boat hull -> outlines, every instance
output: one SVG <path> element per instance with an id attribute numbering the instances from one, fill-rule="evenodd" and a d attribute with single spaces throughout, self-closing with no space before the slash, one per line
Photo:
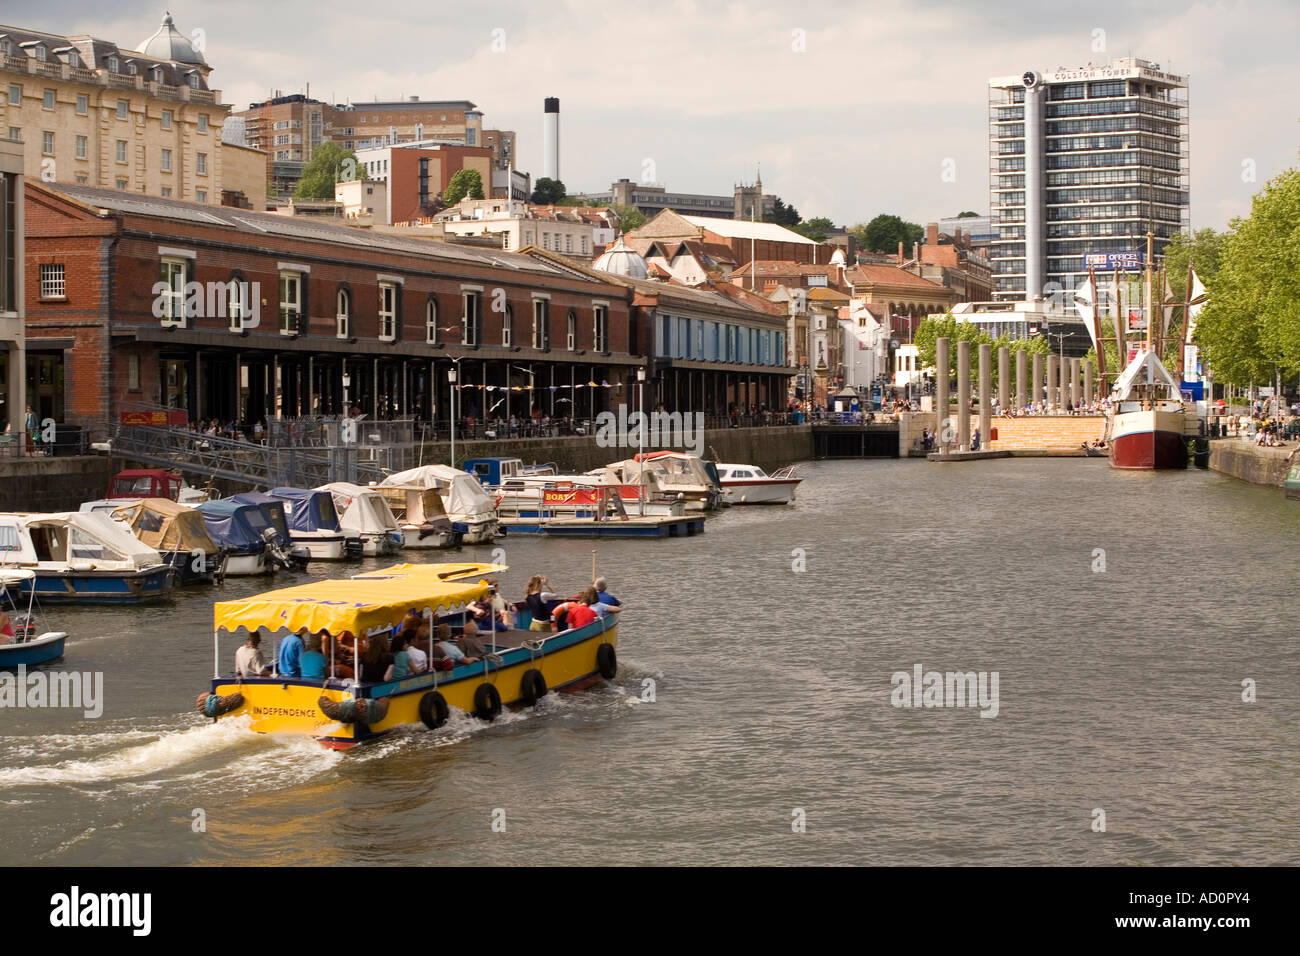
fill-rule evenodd
<path id="1" fill-rule="evenodd" d="M 366 532 L 361 534 L 362 550 L 362 555 L 368 557 L 384 556 L 398 552 L 402 546 L 404 536 L 399 532 L 382 532 L 378 533 Z"/>
<path id="2" fill-rule="evenodd" d="M 398 681 L 361 687 L 359 696 L 366 698 L 389 697 L 390 704 L 384 719 L 372 725 L 338 723 L 322 714 L 317 700 L 323 695 L 337 701 L 353 699 L 352 689 L 328 686 L 322 689 L 321 681 L 279 678 L 213 679 L 212 693 L 222 696 L 239 693 L 245 697 L 242 705 L 217 719 L 248 716 L 251 730 L 261 733 L 305 735 L 317 738 L 324 747 L 343 750 L 378 737 L 401 725 L 421 724 L 419 710 L 421 698 L 436 688 L 450 707 L 472 714 L 476 689 L 485 681 L 495 686 L 505 707 L 522 705 L 521 678 L 531 668 L 540 670 L 550 691 L 576 690 L 601 680 L 597 657 L 602 642 L 617 646 L 617 622 L 605 629 L 601 620 L 582 628 L 549 639 L 538 654 L 521 647 L 503 651 L 503 666 L 493 666 L 485 676 L 483 662 L 461 666 L 448 673 L 421 674 Z"/>
<path id="3" fill-rule="evenodd" d="M 1174 411 L 1138 411 L 1116 415 L 1112 426 L 1110 440 L 1110 463 L 1115 468 L 1145 470 L 1187 468 L 1187 451 L 1183 430 L 1183 413 Z"/>
<path id="4" fill-rule="evenodd" d="M 726 499 L 731 505 L 752 504 L 787 504 L 794 501 L 797 487 L 802 479 L 776 479 L 730 482 L 724 481 L 722 485 Z"/>
<path id="5" fill-rule="evenodd" d="M 0 645 L 0 669 L 16 668 L 20 665 L 31 666 L 39 665 L 61 659 L 64 655 L 64 645 L 67 635 L 61 631 L 41 635 L 33 640 L 19 644 Z"/>
<path id="6" fill-rule="evenodd" d="M 196 555 L 189 551 L 161 552 L 163 559 L 174 569 L 177 585 L 212 584 L 215 555 L 203 554 L 200 568 L 196 569 Z"/>
<path id="7" fill-rule="evenodd" d="M 226 556 L 225 575 L 230 576 L 252 576 L 266 574 L 274 570 L 273 566 L 267 563 L 265 551 L 254 554 L 230 554 Z"/>
<path id="8" fill-rule="evenodd" d="M 436 531 L 425 534 L 419 526 L 407 526 L 402 529 L 403 541 L 402 548 L 409 550 L 436 550 L 447 549 L 455 547 L 459 539 L 454 531 Z"/>
<path id="9" fill-rule="evenodd" d="M 306 547 L 312 560 L 341 561 L 347 557 L 346 536 L 342 534 L 320 533 L 316 534 L 291 533 L 291 542 L 293 546 Z"/>
<path id="10" fill-rule="evenodd" d="M 705 518 L 701 513 L 676 517 L 630 517 L 625 520 L 613 518 L 602 521 L 567 517 L 521 518 L 503 519 L 502 526 L 511 534 L 519 534 L 582 538 L 656 538 L 693 536 L 704 532 Z"/>
<path id="11" fill-rule="evenodd" d="M 171 600 L 175 578 L 173 570 L 167 565 L 158 565 L 136 572 L 54 570 L 35 568 L 35 579 L 23 581 L 13 589 L 23 598 L 27 598 L 35 588 L 37 602 L 48 604 L 124 605 L 148 603 Z"/>

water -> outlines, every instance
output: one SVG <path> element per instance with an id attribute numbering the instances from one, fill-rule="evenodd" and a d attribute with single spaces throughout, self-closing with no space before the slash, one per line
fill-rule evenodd
<path id="1" fill-rule="evenodd" d="M 1300 507 L 1280 495 L 1211 473 L 1121 474 L 1100 460 L 1040 459 L 941 465 L 918 461 L 808 463 L 795 508 L 731 508 L 696 539 L 599 543 L 598 566 L 628 606 L 620 631 L 620 677 L 582 693 L 548 696 L 536 711 L 509 714 L 489 727 L 459 716 L 434 733 L 417 727 L 345 754 L 206 722 L 190 710 L 212 671 L 211 604 L 216 596 L 258 592 L 267 582 L 233 579 L 223 590 L 187 589 L 173 606 L 124 610 L 51 609 L 52 623 L 71 632 L 63 668 L 105 673 L 105 714 L 95 721 L 69 710 L 0 710 L 0 864 L 487 863 L 1264 864 L 1300 861 L 1293 811 L 1300 799 L 1292 544 L 1300 527 Z M 924 669 L 999 672 L 999 716 L 981 719 L 978 709 L 907 709 L 891 706 L 891 673 Z M 564 591 L 587 583 L 593 543 L 508 539 L 505 593 L 515 597 L 531 572 L 544 571 Z M 1257 681 L 1258 702 L 1241 701 L 1245 678 Z M 1105 810 L 1106 833 L 1092 832 L 1095 809 Z M 792 832 L 795 809 L 803 810 L 807 832 Z M 193 832 L 194 810 L 203 810 L 207 831 Z M 505 833 L 493 831 L 494 811 L 504 811 Z M 801 548 L 806 572 L 792 571 Z"/>

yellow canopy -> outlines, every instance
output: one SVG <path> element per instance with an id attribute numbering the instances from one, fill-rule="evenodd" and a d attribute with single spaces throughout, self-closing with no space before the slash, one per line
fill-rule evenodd
<path id="1" fill-rule="evenodd" d="M 486 598 L 488 590 L 485 580 L 463 580 L 478 574 L 478 569 L 504 570 L 503 566 L 470 564 L 444 565 L 402 565 L 342 580 L 325 580 L 273 591 L 240 600 L 220 602 L 214 605 L 214 628 L 230 633 L 249 632 L 262 628 L 272 633 L 293 632 L 305 627 L 314 632 L 323 628 L 336 635 L 344 630 L 360 635 L 394 625 L 412 608 L 423 615 L 428 611 L 441 616 L 462 610 L 468 601 Z"/>

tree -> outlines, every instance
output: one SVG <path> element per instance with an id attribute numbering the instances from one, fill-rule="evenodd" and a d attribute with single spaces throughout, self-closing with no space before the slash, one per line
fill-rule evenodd
<path id="1" fill-rule="evenodd" d="M 637 229 L 644 225 L 647 220 L 645 215 L 634 206 L 621 205 L 611 207 L 618 218 L 620 231 L 624 233 Z"/>
<path id="2" fill-rule="evenodd" d="M 532 203 L 542 205 L 558 204 L 565 198 L 566 190 L 563 182 L 547 177 L 541 177 L 536 181 L 531 198 Z"/>
<path id="3" fill-rule="evenodd" d="M 824 242 L 828 234 L 835 229 L 834 222 L 824 217 L 816 217 L 791 227 L 796 232 L 817 242 Z"/>
<path id="4" fill-rule="evenodd" d="M 871 220 L 862 230 L 858 237 L 860 245 L 869 251 L 881 253 L 896 251 L 900 241 L 904 243 L 906 255 L 911 255 L 914 244 L 920 241 L 925 231 L 919 224 L 905 221 L 893 214 L 880 214 Z"/>
<path id="5" fill-rule="evenodd" d="M 1013 354 L 1012 373 L 1014 377 L 1014 353 L 1022 351 L 1032 354 L 1050 354 L 1050 346 L 1046 337 L 1038 336 L 1022 339 L 1013 339 L 1007 334 L 996 339 L 973 323 L 958 321 L 950 312 L 939 318 L 927 317 L 920 322 L 912 340 L 918 349 L 919 364 L 924 368 L 936 368 L 936 344 L 939 337 L 946 337 L 950 340 L 948 378 L 953 379 L 957 373 L 957 342 L 968 340 L 971 344 L 971 370 L 973 381 L 978 367 L 978 345 L 988 343 L 992 348 L 991 382 L 995 389 L 998 382 L 997 350 L 1005 345 Z M 942 375 L 944 371 L 936 369 L 936 375 Z"/>
<path id="6" fill-rule="evenodd" d="M 1187 292 L 1187 273 L 1190 261 L 1203 283 L 1212 281 L 1219 271 L 1226 246 L 1227 234 L 1217 232 L 1211 228 L 1204 228 L 1189 236 L 1178 234 L 1172 237 L 1164 252 L 1164 264 L 1170 287 L 1176 300 L 1181 301 Z M 1163 361 L 1172 368 L 1176 366 L 1180 347 L 1183 324 L 1183 309 L 1179 307 L 1173 310 L 1162 356 Z M 1155 290 L 1157 294 L 1164 290 Z"/>
<path id="7" fill-rule="evenodd" d="M 980 215 L 973 211 L 963 211 L 958 214 L 957 218 L 968 218 L 977 217 Z"/>
<path id="8" fill-rule="evenodd" d="M 476 169 L 463 168 L 452 175 L 442 198 L 445 205 L 450 206 L 457 204 L 466 198 L 475 199 L 484 199 L 484 193 L 481 175 Z"/>
<path id="9" fill-rule="evenodd" d="M 354 151 L 344 149 L 327 140 L 314 149 L 311 161 L 305 166 L 298 185 L 293 195 L 296 200 L 334 200 L 336 183 L 367 179 L 364 164 L 360 163 Z"/>
<path id="10" fill-rule="evenodd" d="M 1204 269 L 1199 254 L 1193 263 L 1207 288 L 1209 298 L 1199 318 L 1193 339 L 1201 346 L 1217 380 L 1241 386 L 1277 381 L 1278 375 L 1290 375 L 1300 370 L 1300 273 L 1295 264 L 1300 261 L 1300 170 L 1290 168 L 1273 179 L 1253 198 L 1250 217 L 1232 222 L 1222 245 L 1217 264 L 1210 255 Z M 1206 274 L 1213 265 L 1218 271 Z"/>
<path id="11" fill-rule="evenodd" d="M 783 202 L 780 198 L 775 197 L 772 211 L 762 217 L 762 221 L 781 225 L 792 228 L 801 222 L 801 218 L 796 208 Z"/>

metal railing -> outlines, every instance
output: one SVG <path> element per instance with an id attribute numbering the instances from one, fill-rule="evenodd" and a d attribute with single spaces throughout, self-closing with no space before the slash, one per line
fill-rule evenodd
<path id="1" fill-rule="evenodd" d="M 121 426 L 117 431 L 112 444 L 113 454 L 124 459 L 198 475 L 266 488 L 283 485 L 313 487 L 334 481 L 351 481 L 362 484 L 382 479 L 386 471 L 373 461 L 366 461 L 355 447 L 338 447 L 321 449 L 314 453 L 296 447 L 282 448 L 234 439 L 205 435 L 184 428 L 155 426 Z"/>
<path id="2" fill-rule="evenodd" d="M 88 432 L 77 426 L 56 426 L 53 441 L 46 440 L 47 432 L 43 430 L 30 433 L 23 431 L 0 434 L 0 459 L 60 457 L 83 455 L 87 454 L 92 437 Z"/>

